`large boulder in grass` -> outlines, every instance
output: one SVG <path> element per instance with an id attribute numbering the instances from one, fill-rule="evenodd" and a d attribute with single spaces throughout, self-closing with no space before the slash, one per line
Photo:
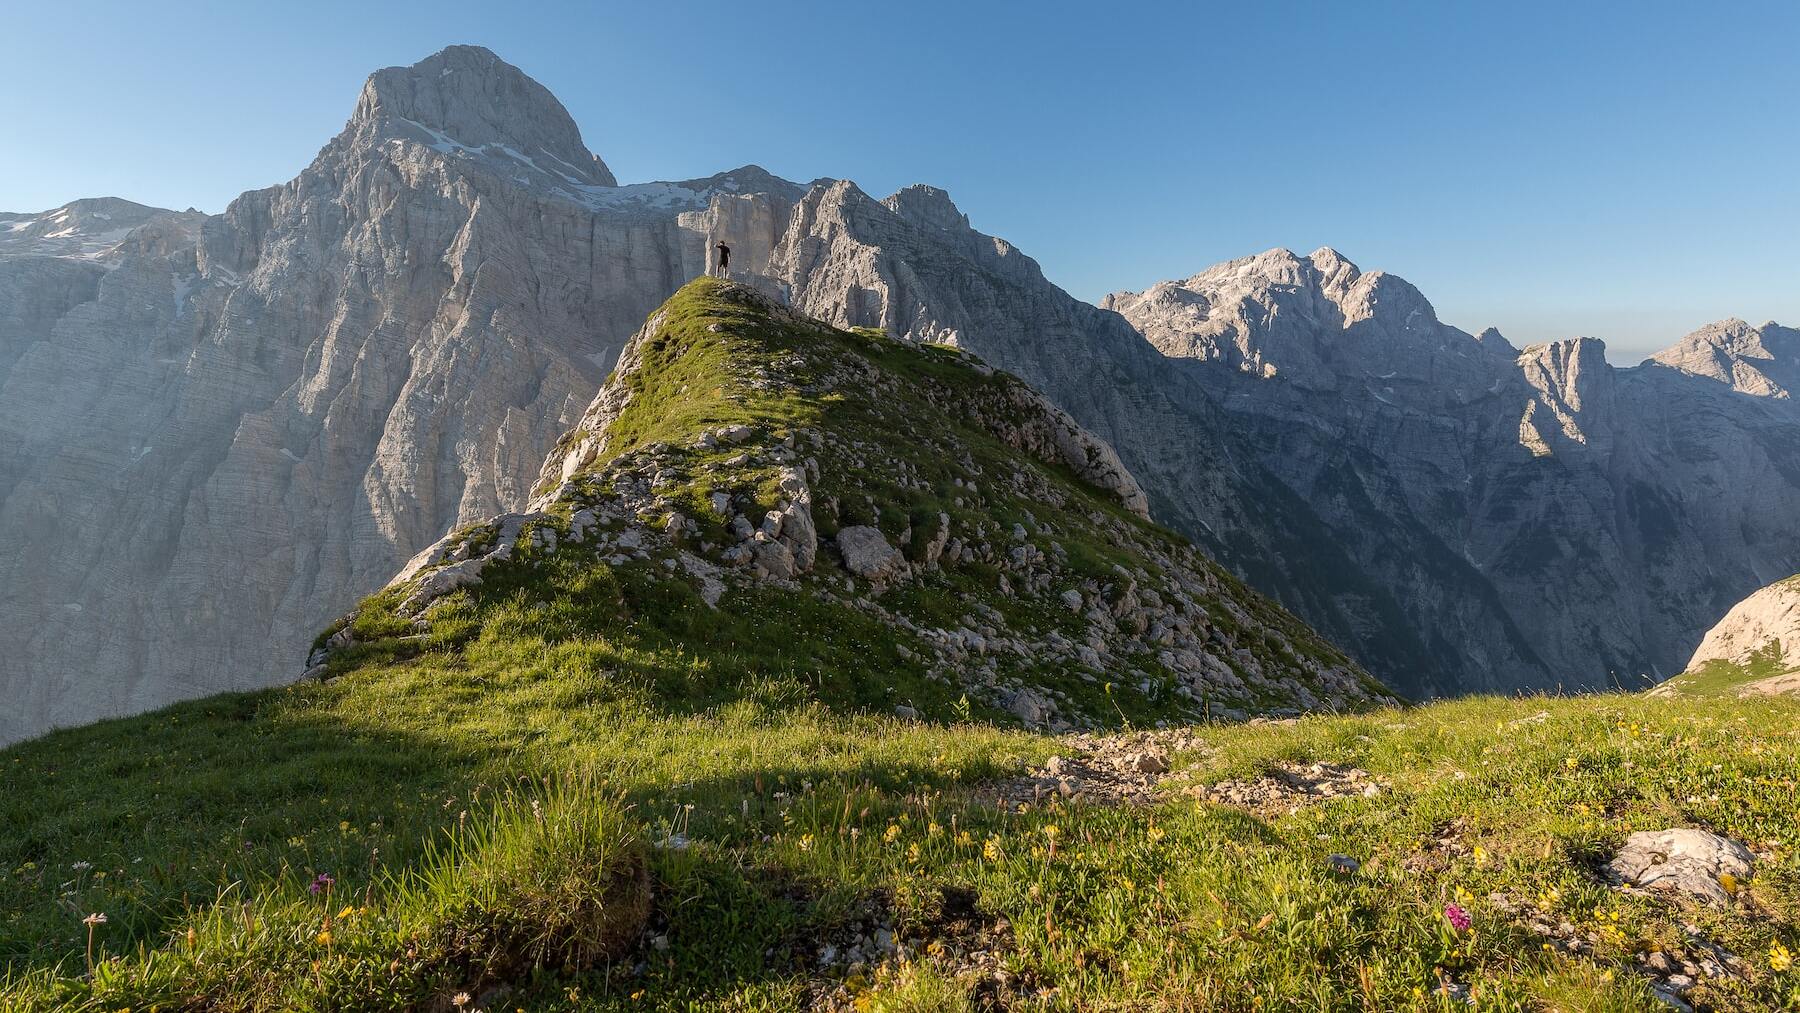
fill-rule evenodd
<path id="1" fill-rule="evenodd" d="M 1622 881 L 1645 889 L 1675 893 L 1709 905 L 1723 905 L 1729 901 L 1738 883 L 1751 877 L 1755 859 L 1746 846 L 1730 838 L 1693 828 L 1674 828 L 1669 830 L 1633 832 L 1606 868 Z"/>
<path id="2" fill-rule="evenodd" d="M 904 563 L 904 558 L 898 549 L 890 544 L 880 530 L 872 526 L 859 525 L 842 528 L 836 535 L 836 542 L 847 570 L 856 575 L 879 583 L 897 573 Z"/>

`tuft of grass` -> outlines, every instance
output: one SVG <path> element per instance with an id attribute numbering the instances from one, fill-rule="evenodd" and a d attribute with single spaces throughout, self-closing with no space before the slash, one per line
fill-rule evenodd
<path id="1" fill-rule="evenodd" d="M 510 793 L 472 822 L 465 815 L 436 842 L 427 842 L 416 865 L 395 874 L 379 874 L 360 880 L 318 872 L 305 884 L 270 884 L 255 892 L 231 883 L 206 905 L 190 910 L 170 926 L 164 944 L 152 950 L 141 942 L 135 954 L 106 955 L 87 975 L 64 975 L 58 965 L 15 973 L 4 985 L 5 1009 L 24 1012 L 121 1009 L 305 1010 L 442 1008 L 455 998 L 552 974 L 579 974 L 627 953 L 635 946 L 650 912 L 650 874 L 642 831 L 589 783 L 573 788 L 556 784 Z"/>
<path id="2" fill-rule="evenodd" d="M 585 971 L 629 952 L 646 923 L 650 912 L 650 884 L 645 841 L 617 807 L 596 800 L 596 791 L 556 786 L 493 809 L 487 821 L 450 836 L 399 889 L 404 919 L 419 926 L 421 960 L 455 971 L 454 977 L 471 986 L 508 982 L 549 970 L 565 973 Z"/>

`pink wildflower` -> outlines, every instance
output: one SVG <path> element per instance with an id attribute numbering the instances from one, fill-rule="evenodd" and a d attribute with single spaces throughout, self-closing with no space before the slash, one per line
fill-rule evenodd
<path id="1" fill-rule="evenodd" d="M 1450 903 L 1444 910 L 1444 915 L 1456 932 L 1464 932 L 1470 929 L 1472 922 L 1468 912 L 1458 904 Z"/>

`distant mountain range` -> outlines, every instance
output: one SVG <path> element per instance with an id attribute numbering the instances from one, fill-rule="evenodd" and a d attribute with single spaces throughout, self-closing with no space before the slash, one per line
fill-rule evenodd
<path id="1" fill-rule="evenodd" d="M 1272 251 L 1093 306 L 1069 297 L 1008 242 L 976 232 L 943 190 L 917 185 L 878 201 L 843 179 L 794 184 L 751 166 L 703 179 L 620 186 L 551 93 L 485 49 L 455 46 L 414 65 L 373 74 L 344 130 L 291 183 L 243 194 L 221 215 L 166 211 L 106 198 L 0 219 L 0 541 L 0 698 L 0 741 L 212 691 L 274 684 L 296 675 L 314 633 L 451 527 L 523 507 L 558 437 L 576 423 L 639 322 L 729 242 L 734 276 L 829 322 L 962 346 L 1034 383 L 1086 427 L 1111 442 L 1147 494 L 1152 512 L 1299 614 L 1389 685 L 1413 695 L 1624 684 L 1678 671 L 1705 631 L 1739 597 L 1800 569 L 1800 332 L 1728 321 L 1702 330 L 1637 368 L 1613 369 L 1590 338 L 1515 349 L 1492 331 L 1475 336 L 1440 323 L 1422 294 L 1394 276 L 1360 270 L 1333 251 Z"/>

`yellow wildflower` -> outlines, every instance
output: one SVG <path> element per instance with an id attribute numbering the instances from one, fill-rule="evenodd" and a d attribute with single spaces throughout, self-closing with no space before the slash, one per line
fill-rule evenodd
<path id="1" fill-rule="evenodd" d="M 1790 969 L 1793 963 L 1793 956 L 1790 950 L 1780 942 L 1771 943 L 1769 954 L 1769 963 L 1771 968 L 1778 972 L 1784 972 Z"/>
<path id="2" fill-rule="evenodd" d="M 898 824 L 890 824 L 888 826 L 884 834 L 884 840 L 889 843 L 896 841 L 901 835 L 902 831 Z"/>

